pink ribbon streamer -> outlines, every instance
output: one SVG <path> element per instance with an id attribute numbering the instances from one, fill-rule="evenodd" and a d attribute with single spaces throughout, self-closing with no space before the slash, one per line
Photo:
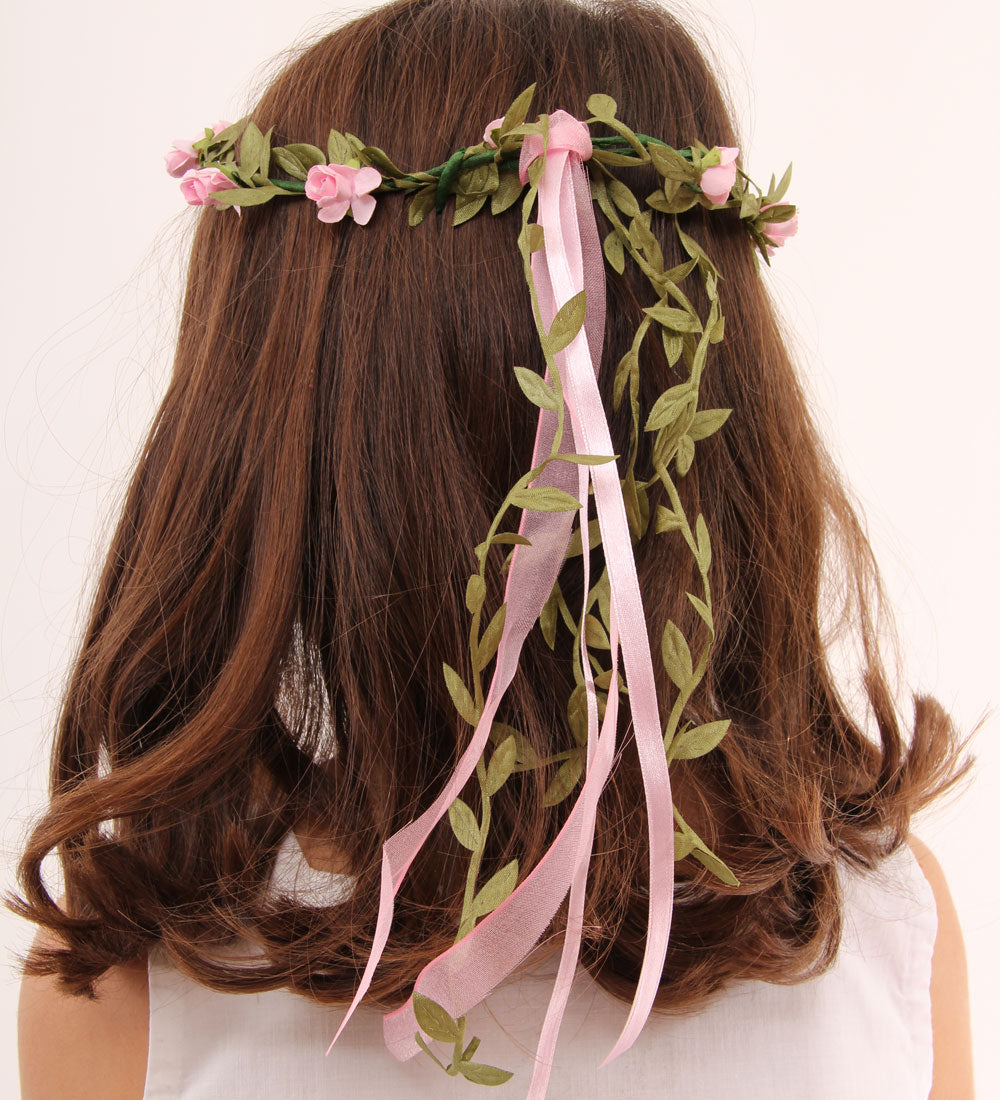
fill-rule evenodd
<path id="1" fill-rule="evenodd" d="M 546 930 L 569 889 L 570 897 L 567 929 L 558 972 L 542 1030 L 528 1100 L 540 1100 L 545 1094 L 556 1040 L 579 957 L 583 905 L 598 802 L 613 764 L 618 710 L 618 693 L 609 690 L 604 720 L 598 735 L 598 703 L 583 633 L 580 640 L 588 706 L 587 776 L 577 801 L 550 849 L 512 894 L 457 943 L 422 969 L 413 987 L 459 1017 L 480 1002 L 521 963 Z M 590 466 L 552 461 L 531 485 L 577 490 L 584 555 L 584 594 L 589 590 L 588 487 L 591 479 L 610 583 L 611 683 L 616 682 L 621 643 L 649 820 L 650 880 L 647 941 L 635 996 L 620 1036 L 602 1066 L 631 1047 L 644 1025 L 659 986 L 671 923 L 674 867 L 672 801 L 646 626 L 616 462 Z M 597 382 L 605 323 L 604 261 L 583 161 L 593 154 L 588 126 L 562 110 L 551 113 L 544 169 L 538 184 L 538 222 L 544 229 L 544 247 L 531 255 L 531 268 L 545 330 L 560 307 L 582 289 L 586 291 L 587 308 L 583 329 L 556 357 L 570 419 L 565 425 L 560 451 L 602 455 L 614 453 Z M 372 948 L 357 992 L 330 1045 L 329 1052 L 367 990 L 388 937 L 396 892 L 415 854 L 466 783 L 483 752 L 497 708 L 514 675 L 526 635 L 537 620 L 560 571 L 571 532 L 573 513 L 523 510 L 518 529 L 532 544 L 514 546 L 503 598 L 508 605 L 493 676 L 476 730 L 450 781 L 427 811 L 384 843 L 379 913 Z M 411 999 L 384 1017 L 385 1043 L 398 1059 L 410 1058 L 419 1051 L 413 1035 L 418 1029 Z M 532 466 L 550 453 L 557 421 L 555 411 L 542 409 L 538 418 Z M 530 134 L 521 146 L 520 177 L 526 183 L 528 164 L 543 151 L 542 134 Z"/>

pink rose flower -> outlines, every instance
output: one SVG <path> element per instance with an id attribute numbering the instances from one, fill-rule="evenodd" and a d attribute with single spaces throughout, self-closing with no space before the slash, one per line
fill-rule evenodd
<path id="1" fill-rule="evenodd" d="M 208 167 L 203 169 L 191 168 L 184 174 L 180 186 L 182 194 L 187 202 L 192 205 L 217 206 L 221 205 L 212 198 L 212 194 L 217 191 L 238 187 L 238 185 L 228 178 L 219 168 Z M 234 207 L 239 214 L 239 207 Z"/>
<path id="2" fill-rule="evenodd" d="M 737 170 L 735 162 L 740 147 L 718 147 L 720 155 L 720 164 L 711 166 L 703 170 L 700 181 L 700 186 L 703 193 L 712 203 L 717 205 L 728 200 L 732 188 L 735 182 Z"/>
<path id="3" fill-rule="evenodd" d="M 769 257 L 773 255 L 777 247 L 783 246 L 786 241 L 797 233 L 798 225 L 798 213 L 786 221 L 765 223 L 763 230 L 766 237 L 774 241 L 774 246 L 765 240 L 765 247 Z M 770 203 L 761 207 L 762 213 L 771 207 L 779 204 Z"/>
<path id="4" fill-rule="evenodd" d="M 338 163 L 315 165 L 308 170 L 304 193 L 318 204 L 318 219 L 328 223 L 340 221 L 349 209 L 355 221 L 362 225 L 368 222 L 375 208 L 375 198 L 370 193 L 383 181 L 380 172 L 372 166 L 355 167 Z"/>
<path id="5" fill-rule="evenodd" d="M 167 170 L 172 177 L 181 178 L 190 168 L 198 166 L 199 162 L 198 154 L 193 147 L 193 141 L 178 139 L 172 143 L 172 148 L 164 157 Z M 231 124 L 224 121 L 218 121 L 213 128 L 213 135 L 220 132 Z M 198 138 L 192 140 L 201 140 Z"/>
<path id="6" fill-rule="evenodd" d="M 484 142 L 495 147 L 496 147 L 496 142 L 491 138 L 490 133 L 491 130 L 499 127 L 503 121 L 503 116 L 495 119 L 485 128 L 483 138 Z"/>

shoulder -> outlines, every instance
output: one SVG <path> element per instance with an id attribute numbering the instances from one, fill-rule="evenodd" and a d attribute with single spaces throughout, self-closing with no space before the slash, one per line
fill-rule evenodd
<path id="1" fill-rule="evenodd" d="M 22 977 L 18 1011 L 18 1045 L 22 1100 L 141 1100 L 144 1093 L 148 1044 L 148 986 L 145 962 L 112 968 L 95 983 L 96 999 L 64 993 L 55 977 Z M 35 936 L 35 946 L 55 946 L 60 942 L 44 928 Z"/>
<path id="2" fill-rule="evenodd" d="M 934 1074 L 929 1100 L 969 1100 L 974 1096 L 971 1031 L 967 964 L 963 939 L 957 913 L 941 866 L 929 848 L 919 838 L 910 835 L 909 845 L 933 891 L 937 910 L 938 924 L 932 959 L 931 998 Z"/>

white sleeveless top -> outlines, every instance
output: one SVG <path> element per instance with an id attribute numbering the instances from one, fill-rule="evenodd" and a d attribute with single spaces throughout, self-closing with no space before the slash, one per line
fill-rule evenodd
<path id="1" fill-rule="evenodd" d="M 735 983 L 697 1014 L 681 1017 L 651 1015 L 634 1047 L 602 1069 L 597 1067 L 615 1043 L 628 1007 L 605 992 L 580 967 L 563 1020 L 546 1100 L 729 1100 L 841 1100 L 852 1096 L 896 1100 L 927 1100 L 932 1081 L 931 960 L 938 922 L 933 892 L 906 844 L 871 875 L 841 868 L 845 892 L 844 930 L 835 965 L 820 977 L 790 987 L 753 981 Z M 347 1006 L 322 1006 L 284 989 L 254 994 L 217 993 L 181 976 L 156 949 L 149 961 L 150 1014 L 149 1055 L 144 1100 L 384 1100 L 451 1097 L 484 1098 L 483 1086 L 447 1076 L 423 1054 L 400 1063 L 384 1048 L 380 1011 L 361 1005 L 327 1058 L 326 1051 Z M 475 1060 L 515 1072 L 502 1095 L 525 1097 L 558 957 L 550 970 L 513 977 L 468 1014 L 466 1034 L 483 1040 Z M 305 862 L 294 834 L 289 833 L 275 866 L 274 887 L 328 904 L 349 892 L 353 879 L 314 870 Z M 446 1065 L 451 1051 L 432 1045 Z"/>

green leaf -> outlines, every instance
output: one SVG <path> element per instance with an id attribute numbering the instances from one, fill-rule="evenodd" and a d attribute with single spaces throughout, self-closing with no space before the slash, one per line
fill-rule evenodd
<path id="1" fill-rule="evenodd" d="M 644 427 L 644 431 L 654 431 L 671 423 L 677 419 L 691 398 L 694 391 L 690 382 L 684 382 L 669 388 L 658 397 L 651 408 Z"/>
<path id="2" fill-rule="evenodd" d="M 712 614 L 710 608 L 700 598 L 687 591 L 686 595 L 698 613 L 714 636 L 714 626 Z"/>
<path id="3" fill-rule="evenodd" d="M 473 614 L 480 610 L 483 604 L 485 596 L 485 582 L 482 576 L 477 573 L 473 573 L 468 579 L 465 596 L 465 600 L 468 611 Z"/>
<path id="4" fill-rule="evenodd" d="M 345 164 L 355 155 L 345 135 L 334 129 L 331 129 L 328 137 L 327 150 L 328 162 Z"/>
<path id="5" fill-rule="evenodd" d="M 516 170 L 514 171 L 505 171 L 500 173 L 498 185 L 491 198 L 491 213 L 496 215 L 501 213 L 513 205 L 522 193 L 523 188 Z"/>
<path id="6" fill-rule="evenodd" d="M 690 435 L 686 433 L 680 437 L 677 444 L 676 459 L 676 469 L 679 476 L 684 476 L 689 470 L 694 458 L 694 443 Z"/>
<path id="7" fill-rule="evenodd" d="M 479 718 L 479 712 L 475 705 L 473 698 L 459 674 L 446 662 L 442 662 L 447 687 L 452 700 L 461 716 L 472 726 L 476 726 Z"/>
<path id="8" fill-rule="evenodd" d="M 643 312 L 659 322 L 663 327 L 675 332 L 701 332 L 702 324 L 698 317 L 685 310 L 674 308 L 661 302 L 649 307 L 644 307 Z"/>
<path id="9" fill-rule="evenodd" d="M 792 163 L 790 162 L 776 190 L 772 190 L 768 200 L 778 204 L 785 194 L 791 181 L 792 173 Z"/>
<path id="10" fill-rule="evenodd" d="M 284 147 L 285 151 L 295 157 L 307 170 L 313 166 L 327 163 L 323 153 L 318 147 L 307 143 L 294 143 Z"/>
<path id="11" fill-rule="evenodd" d="M 585 617 L 585 637 L 588 648 L 611 650 L 610 641 L 603 625 L 599 619 L 589 612 Z"/>
<path id="12" fill-rule="evenodd" d="M 548 383 L 536 372 L 527 367 L 515 366 L 514 370 L 519 386 L 531 402 L 539 408 L 558 410 L 559 400 L 553 387 Z"/>
<path id="13" fill-rule="evenodd" d="M 544 638 L 550 649 L 554 651 L 558 615 L 557 588 L 554 587 L 542 609 L 539 617 L 540 627 Z"/>
<path id="14" fill-rule="evenodd" d="M 561 452 L 554 456 L 554 460 L 573 462 L 571 463 L 593 466 L 616 461 L 620 456 L 619 454 L 609 455 L 604 455 L 582 454 L 574 452 Z"/>
<path id="15" fill-rule="evenodd" d="M 708 753 L 722 740 L 730 725 L 730 718 L 697 726 L 678 734 L 673 740 L 668 751 L 668 759 L 692 759 L 700 757 Z"/>
<path id="16" fill-rule="evenodd" d="M 418 1024 L 423 1031 L 432 1038 L 444 1042 L 455 1042 L 459 1036 L 459 1028 L 457 1023 L 443 1007 L 432 999 L 414 990 L 412 997 L 415 1016 Z"/>
<path id="17" fill-rule="evenodd" d="M 530 252 L 534 252 L 540 250 L 544 247 L 544 229 L 539 223 L 528 223 L 527 228 L 527 233 L 528 247 Z"/>
<path id="18" fill-rule="evenodd" d="M 674 833 L 674 859 L 677 861 L 684 858 L 691 853 L 694 847 L 694 837 L 687 833 L 676 831 Z"/>
<path id="19" fill-rule="evenodd" d="M 594 93 L 588 99 L 586 105 L 591 114 L 602 121 L 616 117 L 617 103 L 611 96 L 599 93 Z"/>
<path id="20" fill-rule="evenodd" d="M 575 788 L 582 774 L 584 765 L 584 759 L 582 749 L 563 762 L 544 794 L 543 803 L 544 807 L 550 807 L 563 801 Z"/>
<path id="21" fill-rule="evenodd" d="M 513 891 L 517 883 L 518 871 L 518 862 L 515 858 L 493 875 L 476 894 L 471 905 L 471 912 L 473 919 L 478 919 L 486 915 L 502 904 Z"/>
<path id="22" fill-rule="evenodd" d="M 629 217 L 636 217 L 640 212 L 641 208 L 633 192 L 619 180 L 612 178 L 607 183 L 609 196 L 622 213 Z"/>
<path id="23" fill-rule="evenodd" d="M 733 873 L 721 859 L 713 853 L 705 848 L 700 848 L 696 846 L 690 854 L 700 862 L 725 884 L 732 886 L 739 886 L 740 882 Z"/>
<path id="24" fill-rule="evenodd" d="M 308 169 L 293 153 L 282 147 L 276 147 L 272 152 L 272 157 L 277 166 L 293 178 L 302 181 L 306 180 Z"/>
<path id="25" fill-rule="evenodd" d="M 240 144 L 238 163 L 242 171 L 249 177 L 267 169 L 269 157 L 269 142 L 264 136 L 254 122 L 250 121 L 243 133 Z"/>
<path id="26" fill-rule="evenodd" d="M 490 197 L 488 194 L 470 195 L 456 194 L 452 226 L 457 226 L 466 222 L 476 215 L 482 208 Z"/>
<path id="27" fill-rule="evenodd" d="M 661 329 L 661 336 L 664 349 L 669 365 L 672 367 L 678 362 L 683 350 L 683 336 L 673 333 L 665 329 Z"/>
<path id="28" fill-rule="evenodd" d="M 619 274 L 623 274 L 625 264 L 624 247 L 621 237 L 616 229 L 612 229 L 603 240 L 603 250 L 610 266 Z"/>
<path id="29" fill-rule="evenodd" d="M 408 218 L 409 225 L 412 227 L 420 224 L 435 206 L 436 202 L 436 195 L 434 187 L 426 187 L 415 191 L 409 205 Z"/>
<path id="30" fill-rule="evenodd" d="M 481 1085 L 494 1086 L 503 1084 L 513 1076 L 512 1072 L 488 1065 L 465 1061 L 457 1062 L 457 1070 L 470 1081 Z"/>
<path id="31" fill-rule="evenodd" d="M 473 851 L 478 847 L 480 840 L 480 829 L 476 818 L 471 808 L 460 798 L 456 798 L 449 808 L 449 821 L 452 829 L 459 842 L 466 848 Z"/>
<path id="32" fill-rule="evenodd" d="M 688 431 L 688 435 L 696 442 L 709 436 L 719 429 L 727 420 L 732 409 L 710 409 L 698 411 Z"/>
<path id="33" fill-rule="evenodd" d="M 586 746 L 588 739 L 587 694 L 585 683 L 581 682 L 574 687 L 567 701 L 567 720 L 578 746 Z"/>
<path id="34" fill-rule="evenodd" d="M 546 342 L 549 352 L 554 355 L 570 344 L 583 326 L 586 310 L 586 290 L 580 290 L 565 302 L 558 310 L 547 333 Z"/>
<path id="35" fill-rule="evenodd" d="M 581 508 L 580 502 L 568 492 L 552 487 L 532 487 L 515 490 L 509 495 L 511 503 L 524 509 L 537 510 L 547 512 L 577 510 Z"/>
<path id="36" fill-rule="evenodd" d="M 507 607 L 506 602 L 501 605 L 492 618 L 487 628 L 481 636 L 476 655 L 476 670 L 481 671 L 489 662 L 497 651 L 504 625 Z"/>
<path id="37" fill-rule="evenodd" d="M 533 82 L 516 97 L 507 110 L 500 128 L 502 136 L 512 129 L 522 124 L 526 117 L 537 83 Z"/>
<path id="38" fill-rule="evenodd" d="M 484 787 L 486 794 L 491 796 L 499 790 L 510 776 L 516 763 L 517 753 L 516 738 L 509 736 L 497 746 L 492 755 L 489 763 Z"/>
<path id="39" fill-rule="evenodd" d="M 683 689 L 690 681 L 693 675 L 692 660 L 688 644 L 680 630 L 672 620 L 668 620 L 664 629 L 661 642 L 661 651 L 664 667 L 674 684 Z"/>
<path id="40" fill-rule="evenodd" d="M 703 572 L 707 573 L 711 563 L 711 549 L 709 535 L 703 515 L 699 513 L 696 522 L 695 532 L 698 549 L 698 561 Z"/>
<path id="41" fill-rule="evenodd" d="M 683 518 L 675 512 L 662 505 L 658 505 L 656 511 L 655 527 L 654 528 L 655 533 L 667 532 L 679 529 L 683 527 Z"/>
<path id="42" fill-rule="evenodd" d="M 251 206 L 260 205 L 279 195 L 287 195 L 292 194 L 279 187 L 270 185 L 256 187 L 227 189 L 214 192 L 211 197 L 222 206 Z"/>

